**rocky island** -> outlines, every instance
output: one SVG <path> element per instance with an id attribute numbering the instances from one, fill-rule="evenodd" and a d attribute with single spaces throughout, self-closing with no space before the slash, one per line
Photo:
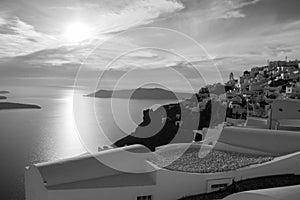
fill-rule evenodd
<path id="1" fill-rule="evenodd" d="M 141 99 L 177 99 L 177 95 L 180 98 L 191 96 L 191 94 L 187 93 L 175 93 L 171 91 L 160 88 L 139 88 L 135 90 L 115 90 L 117 91 L 109 90 L 100 90 L 94 93 L 92 93 L 86 96 L 100 98 L 120 98 Z"/>
<path id="2" fill-rule="evenodd" d="M 0 110 L 16 109 L 41 109 L 41 107 L 37 105 L 27 104 L 16 103 L 8 102 L 0 102 Z"/>
<path id="3" fill-rule="evenodd" d="M 38 105 L 28 104 L 21 103 L 7 102 L 0 102 L 0 110 L 4 110 L 21 109 L 40 109 L 42 108 Z M 0 94 L 9 94 L 11 92 L 7 91 L 0 91 Z M 8 98 L 6 96 L 2 96 L 0 95 L 0 100 L 4 100 Z"/>
<path id="4" fill-rule="evenodd" d="M 9 91 L 0 91 L 0 94 L 9 94 Z"/>

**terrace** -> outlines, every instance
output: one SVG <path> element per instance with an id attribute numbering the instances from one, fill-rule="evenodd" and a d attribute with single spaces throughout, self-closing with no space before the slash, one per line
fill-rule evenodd
<path id="1" fill-rule="evenodd" d="M 204 155 L 199 157 L 199 148 L 190 148 L 182 154 L 182 150 L 170 150 L 162 153 L 149 160 L 159 167 L 167 169 L 173 171 L 179 171 L 193 173 L 212 173 L 232 171 L 252 165 L 260 164 L 271 161 L 275 158 L 271 156 L 264 156 L 249 154 L 216 150 L 212 150 L 209 152 L 202 152 Z"/>

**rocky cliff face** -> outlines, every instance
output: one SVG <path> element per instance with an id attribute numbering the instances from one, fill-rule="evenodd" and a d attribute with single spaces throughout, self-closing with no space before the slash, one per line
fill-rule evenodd
<path id="1" fill-rule="evenodd" d="M 205 108 L 197 112 L 192 111 L 184 107 L 182 101 L 181 103 L 164 105 L 154 111 L 148 109 L 143 111 L 143 120 L 132 134 L 128 136 L 119 140 L 114 145 L 120 147 L 122 146 L 136 144 L 141 144 L 145 146 L 154 151 L 156 147 L 164 145 L 171 143 L 184 142 L 190 142 L 194 139 L 194 135 L 193 130 L 201 130 L 208 127 L 216 125 L 225 120 L 226 107 L 219 102 L 209 100 L 206 104 Z M 217 115 L 217 116 L 212 117 L 212 114 Z"/>
<path id="2" fill-rule="evenodd" d="M 116 142 L 115 145 L 119 147 L 122 146 L 136 144 L 141 144 L 147 147 L 153 151 L 157 146 L 161 146 L 167 144 L 171 142 L 179 128 L 179 125 L 176 126 L 175 123 L 176 114 L 180 114 L 179 104 L 175 104 L 171 105 L 166 105 L 159 108 L 155 111 L 149 110 L 151 109 L 144 110 L 143 115 L 143 120 L 132 134 Z"/>

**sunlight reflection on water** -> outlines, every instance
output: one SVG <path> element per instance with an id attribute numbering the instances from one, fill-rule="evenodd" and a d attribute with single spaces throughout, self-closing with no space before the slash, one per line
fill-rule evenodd
<path id="1" fill-rule="evenodd" d="M 4 185 L 3 190 L 8 199 L 24 199 L 24 167 L 30 164 L 60 159 L 77 155 L 86 152 L 82 144 L 82 140 L 79 136 L 91 136 L 90 139 L 95 147 L 112 144 L 99 135 L 99 129 L 97 120 L 95 120 L 95 114 L 112 142 L 125 135 L 118 128 L 111 117 L 110 103 L 109 99 L 95 99 L 87 97 L 82 97 L 82 101 L 79 108 L 80 112 L 80 123 L 83 127 L 79 135 L 76 131 L 78 124 L 73 121 L 73 90 L 60 90 L 56 91 L 52 88 L 29 88 L 20 87 L 16 88 L 2 88 L 11 91 L 8 101 L 41 105 L 41 110 L 9 110 L 0 111 L 0 136 L 1 146 L 0 157 L 3 161 L 1 166 L 0 175 L 1 179 L 0 184 Z M 157 103 L 161 104 L 169 102 L 165 101 L 156 102 L 144 100 L 133 100 L 129 108 L 131 116 L 137 124 L 141 122 L 142 118 L 142 110 L 148 108 Z M 121 108 L 127 102 L 119 98 L 118 103 Z M 126 128 L 129 130 L 134 130 L 136 126 Z M 123 125 L 126 125 L 126 118 Z M 95 108 L 95 111 L 90 108 Z"/>

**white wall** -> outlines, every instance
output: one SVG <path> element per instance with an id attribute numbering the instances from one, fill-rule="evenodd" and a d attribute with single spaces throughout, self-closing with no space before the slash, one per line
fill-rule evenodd
<path id="1" fill-rule="evenodd" d="M 188 173 L 175 171 L 171 171 L 163 169 L 157 172 L 157 186 L 155 191 L 157 199 L 170 200 L 178 199 L 184 196 L 189 196 L 194 194 L 207 193 L 208 191 L 208 181 L 212 180 L 223 179 L 235 179 L 235 181 L 243 180 L 253 178 L 264 176 L 278 175 L 283 174 L 300 174 L 300 152 L 293 154 L 278 158 L 270 162 L 259 165 L 244 168 L 234 171 L 219 173 L 204 174 L 198 173 Z"/>
<path id="2" fill-rule="evenodd" d="M 153 191 L 154 191 L 154 186 L 143 186 L 139 187 L 132 187 L 110 188 L 88 189 L 66 190 L 49 190 L 49 196 L 48 200 L 136 200 L 138 195 L 139 196 L 148 195 L 153 195 L 153 199 L 156 199 Z M 42 199 L 45 200 L 47 199 Z"/>
<path id="3" fill-rule="evenodd" d="M 234 171 L 219 173 L 209 173 L 205 174 L 197 173 L 188 173 L 175 171 L 171 171 L 164 169 L 158 170 L 157 173 L 156 185 L 152 186 L 119 187 L 113 188 L 74 189 L 60 190 L 46 190 L 43 185 L 42 180 L 37 169 L 33 166 L 26 174 L 26 199 L 29 200 L 104 200 L 129 200 L 135 200 L 137 196 L 152 195 L 154 200 L 173 200 L 178 199 L 184 196 L 189 196 L 194 194 L 205 193 L 208 191 L 208 187 L 209 181 L 220 179 L 235 179 L 235 181 L 263 176 L 286 174 L 300 174 L 300 152 L 276 158 L 272 161 L 263 164 L 244 168 Z"/>
<path id="4" fill-rule="evenodd" d="M 179 172 L 164 170 L 160 170 L 157 175 L 157 187 L 156 195 L 158 200 L 173 200 L 178 199 L 182 197 L 202 193 L 206 193 L 208 188 L 207 187 L 207 182 L 208 180 L 228 178 L 232 179 L 233 178 L 232 174 L 221 173 L 211 174 L 188 173 Z"/>
<path id="5" fill-rule="evenodd" d="M 300 101 L 298 100 L 275 100 L 272 104 L 271 106 L 272 112 L 269 122 L 269 126 L 271 129 L 275 129 L 276 127 L 276 122 L 277 124 L 278 120 L 285 119 L 300 119 Z"/>
<path id="6" fill-rule="evenodd" d="M 284 155 L 295 152 L 300 151 L 300 133 L 298 132 L 278 130 L 277 131 L 273 130 L 261 129 L 246 128 L 238 127 L 225 127 L 222 132 L 217 142 L 235 146 L 243 148 L 247 148 L 253 150 L 260 151 L 264 151 L 271 154 L 278 156 L 280 155 Z"/>
<path id="7" fill-rule="evenodd" d="M 48 199 L 47 194 L 48 196 L 48 192 L 44 185 L 43 181 L 38 169 L 34 166 L 29 167 L 31 168 L 26 168 L 25 171 L 25 199 L 28 200 L 46 200 Z"/>
<path id="8" fill-rule="evenodd" d="M 185 196 L 189 196 L 194 194 L 205 193 L 208 191 L 208 181 L 218 179 L 235 179 L 235 181 L 263 176 L 286 174 L 300 174 L 300 151 L 292 154 L 276 158 L 272 161 L 260 165 L 252 166 L 233 171 L 221 173 L 204 174 L 198 173 L 189 173 L 174 171 L 163 169 L 158 170 L 156 176 L 156 185 L 152 186 L 124 187 L 87 189 L 47 190 L 44 186 L 43 180 L 36 166 L 32 166 L 25 172 L 26 198 L 28 200 L 100 200 L 120 200 L 120 196 L 124 200 L 135 200 L 138 195 L 153 195 L 153 200 L 174 200 Z M 279 150 L 280 153 L 285 152 L 284 145 L 288 148 L 294 145 L 294 148 L 298 147 L 296 143 L 300 140 L 292 141 L 298 138 L 298 135 L 296 138 L 283 134 L 279 136 L 271 133 L 259 133 L 253 132 L 251 135 L 251 130 L 241 133 L 239 129 L 236 129 L 232 134 L 230 131 L 222 141 L 230 141 L 234 144 L 240 144 L 262 148 L 274 150 Z M 175 148 L 179 148 L 180 144 L 171 145 L 169 149 Z M 190 144 L 182 144 L 183 148 Z M 196 143 L 193 147 L 199 147 Z M 144 161 L 140 162 L 140 158 L 138 163 L 144 163 Z M 268 139 L 270 140 L 265 141 L 262 139 Z M 279 144 L 283 142 L 283 146 Z M 248 136 L 244 137 L 246 133 Z M 243 148 L 240 149 L 242 152 Z M 244 141 L 239 141 L 241 139 Z"/>

